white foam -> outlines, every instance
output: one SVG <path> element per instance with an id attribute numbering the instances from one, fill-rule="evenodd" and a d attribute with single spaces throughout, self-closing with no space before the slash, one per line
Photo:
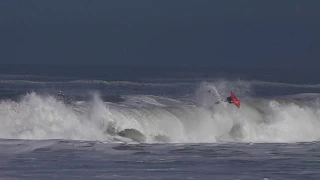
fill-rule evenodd
<path id="1" fill-rule="evenodd" d="M 105 131 L 111 127 L 117 132 L 127 129 L 134 129 L 145 136 L 147 142 L 155 142 L 154 137 L 160 135 L 169 138 L 171 142 L 215 142 L 219 141 L 246 142 L 284 142 L 315 141 L 320 139 L 319 103 L 315 103 L 306 105 L 302 102 L 298 104 L 289 101 L 265 99 L 247 102 L 243 97 L 240 109 L 232 104 L 224 103 L 214 104 L 220 98 L 224 98 L 228 95 L 223 88 L 238 89 L 224 83 L 220 84 L 202 83 L 196 91 L 194 100 L 198 106 L 184 104 L 180 101 L 172 105 L 157 101 L 158 97 L 146 96 L 131 96 L 122 104 L 130 104 L 126 107 L 103 102 L 97 93 L 93 94 L 92 102 L 65 104 L 52 96 L 39 95 L 35 93 L 26 94 L 19 102 L 5 101 L 0 102 L 0 138 L 29 139 L 62 139 L 111 141 L 115 139 Z M 215 93 L 210 95 L 207 90 L 211 90 Z M 133 103 L 140 101 L 140 105 Z"/>
<path id="2" fill-rule="evenodd" d="M 97 128 L 94 123 L 88 121 L 84 115 L 77 114 L 74 110 L 61 102 L 50 96 L 40 96 L 34 93 L 30 93 L 23 97 L 20 102 L 6 101 L 2 101 L 0 104 L 0 119 L 1 123 L 0 130 L 0 138 L 7 138 L 30 139 L 74 139 L 97 140 L 102 140 L 106 139 L 101 132 L 97 134 Z"/>

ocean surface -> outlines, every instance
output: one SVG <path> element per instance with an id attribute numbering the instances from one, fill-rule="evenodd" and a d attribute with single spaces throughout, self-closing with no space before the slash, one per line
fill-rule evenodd
<path id="1" fill-rule="evenodd" d="M 320 179 L 320 80 L 313 69 L 239 69 L 200 67 L 156 67 L 116 66 L 112 67 L 94 66 L 6 65 L 1 65 L 0 70 L 0 179 L 169 179 L 255 179 L 268 180 L 291 179 Z M 223 101 L 233 91 L 242 103 L 240 108 Z"/>

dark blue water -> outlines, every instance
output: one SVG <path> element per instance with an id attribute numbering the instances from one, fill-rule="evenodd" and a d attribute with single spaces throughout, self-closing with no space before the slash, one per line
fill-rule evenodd
<path id="1" fill-rule="evenodd" d="M 52 81 L 59 79 L 88 79 L 111 80 L 124 80 L 137 81 L 148 78 L 176 78 L 180 79 L 191 78 L 202 78 L 200 79 L 223 77 L 223 78 L 236 79 L 256 80 L 300 84 L 319 84 L 320 82 L 318 77 L 320 73 L 317 68 L 280 68 L 282 67 L 274 68 L 245 68 L 225 67 L 201 66 L 197 67 L 193 66 L 125 66 L 115 65 L 111 66 L 99 65 L 26 65 L 16 65 L 2 64 L 0 67 L 1 74 L 22 75 L 35 75 L 38 77 L 31 77 L 34 79 Z"/>
<path id="2" fill-rule="evenodd" d="M 106 144 L 98 142 L 85 142 L 52 140 L 50 141 L 9 141 L 1 141 L 0 146 L 2 150 L 1 161 L 0 166 L 2 179 L 119 179 L 319 179 L 319 164 L 316 160 L 319 156 L 319 143 L 281 144 L 130 144 Z"/>

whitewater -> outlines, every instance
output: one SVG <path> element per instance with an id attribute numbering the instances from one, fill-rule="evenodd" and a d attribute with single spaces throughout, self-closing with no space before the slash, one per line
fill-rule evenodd
<path id="1" fill-rule="evenodd" d="M 59 79 L 50 81 L 42 77 L 24 76 L 25 77 L 2 75 L 0 82 L 0 159 L 1 179 L 160 179 L 318 179 L 319 166 L 316 159 L 319 155 L 320 125 L 320 86 L 316 84 L 298 84 L 249 80 L 231 80 L 220 78 L 204 79 L 153 79 L 137 81 L 76 80 Z M 241 108 L 223 101 L 233 91 L 241 101 Z"/>

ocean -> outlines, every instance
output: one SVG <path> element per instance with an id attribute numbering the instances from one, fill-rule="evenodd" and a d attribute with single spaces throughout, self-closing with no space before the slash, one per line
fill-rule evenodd
<path id="1" fill-rule="evenodd" d="M 171 179 L 255 179 L 268 180 L 291 179 L 320 179 L 320 173 L 320 80 L 316 69 L 294 69 L 276 68 L 272 69 L 199 67 L 103 66 L 68 65 L 1 65 L 0 73 L 0 179 Z M 231 92 L 235 93 L 241 102 L 240 108 L 223 101 Z"/>

